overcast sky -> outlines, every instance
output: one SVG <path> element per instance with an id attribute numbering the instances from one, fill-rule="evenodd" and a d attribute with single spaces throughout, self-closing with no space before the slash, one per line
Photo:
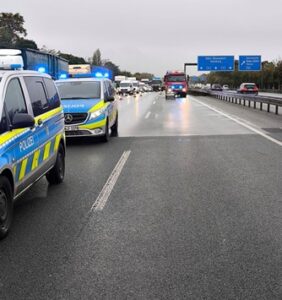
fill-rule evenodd
<path id="1" fill-rule="evenodd" d="M 28 38 L 35 40 L 39 46 L 45 45 L 49 48 L 58 50 L 80 56 L 89 57 L 97 47 L 101 49 L 103 58 L 108 58 L 123 68 L 133 72 L 140 71 L 152 72 L 156 75 L 163 75 L 168 69 L 183 69 L 183 62 L 196 62 L 198 55 L 262 55 L 264 60 L 273 60 L 282 58 L 282 0 L 148 0 L 45 0 L 0 0 L 0 11 L 5 12 L 21 13 L 26 21 L 25 26 L 28 32 Z M 197 73 L 192 69 L 190 75 Z"/>

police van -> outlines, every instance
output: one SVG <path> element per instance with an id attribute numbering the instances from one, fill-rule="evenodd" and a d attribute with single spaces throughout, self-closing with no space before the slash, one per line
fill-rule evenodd
<path id="1" fill-rule="evenodd" d="M 13 202 L 25 191 L 33 184 L 45 175 L 50 184 L 58 184 L 62 182 L 64 178 L 65 166 L 65 149 L 64 116 L 58 92 L 53 81 L 49 75 L 31 71 L 16 71 L 0 71 L 0 114 L 1 118 L 0 125 L 0 238 L 5 237 L 10 229 L 13 213 Z"/>
<path id="2" fill-rule="evenodd" d="M 86 77 L 80 78 L 72 78 L 59 80 L 55 81 L 58 88 L 64 110 L 65 122 L 65 131 L 67 137 L 97 136 L 101 138 L 104 142 L 108 141 L 110 136 L 118 136 L 118 112 L 117 101 L 115 98 L 115 89 L 111 81 L 107 78 L 87 77 L 92 75 L 87 75 Z"/>

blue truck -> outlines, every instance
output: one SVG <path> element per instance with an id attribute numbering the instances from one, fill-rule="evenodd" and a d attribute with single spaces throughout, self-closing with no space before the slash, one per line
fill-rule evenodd
<path id="1" fill-rule="evenodd" d="M 59 79 L 64 74 L 68 74 L 69 65 L 67 60 L 64 59 L 53 54 L 47 53 L 40 51 L 32 49 L 0 49 L 0 69 L 8 69 L 29 70 L 38 71 L 42 73 L 46 73 L 50 75 L 54 79 Z"/>

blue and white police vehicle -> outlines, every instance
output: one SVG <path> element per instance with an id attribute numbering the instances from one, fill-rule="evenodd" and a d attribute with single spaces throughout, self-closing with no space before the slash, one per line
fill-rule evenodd
<path id="1" fill-rule="evenodd" d="M 45 175 L 50 184 L 58 184 L 62 182 L 64 178 L 65 166 L 65 148 L 64 117 L 59 95 L 55 85 L 53 81 L 49 75 L 31 71 L 0 71 L 0 114 L 1 118 L 0 123 L 0 238 L 5 237 L 8 233 L 11 225 L 13 214 L 13 204 L 16 199 L 33 184 Z"/>
<path id="2" fill-rule="evenodd" d="M 64 110 L 66 137 L 80 137 L 85 136 L 100 137 L 104 142 L 108 141 L 110 136 L 118 136 L 118 104 L 115 95 L 115 89 L 110 79 L 104 78 L 100 73 L 98 77 L 92 74 L 88 75 L 84 75 L 83 78 L 70 78 L 55 81 L 58 88 Z"/>

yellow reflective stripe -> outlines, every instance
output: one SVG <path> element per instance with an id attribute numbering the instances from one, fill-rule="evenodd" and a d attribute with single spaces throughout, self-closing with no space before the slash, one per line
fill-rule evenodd
<path id="1" fill-rule="evenodd" d="M 32 164 L 32 171 L 36 168 L 37 168 L 39 163 L 40 149 L 38 150 L 34 153 Z"/>
<path id="2" fill-rule="evenodd" d="M 45 160 L 49 157 L 51 144 L 51 141 L 49 142 L 45 145 L 44 151 L 43 160 Z"/>
<path id="3" fill-rule="evenodd" d="M 14 165 L 13 169 L 14 177 L 16 175 L 17 167 L 18 166 Z"/>
<path id="4" fill-rule="evenodd" d="M 27 129 L 13 129 L 15 130 L 9 131 L 5 133 L 0 136 L 0 145 L 4 144 L 4 143 L 9 141 L 10 139 L 14 138 L 18 135 L 24 132 Z"/>
<path id="5" fill-rule="evenodd" d="M 61 134 L 58 134 L 55 139 L 54 147 L 54 151 L 55 153 L 58 149 L 60 142 L 61 138 Z"/>
<path id="6" fill-rule="evenodd" d="M 23 160 L 21 164 L 21 167 L 19 176 L 19 180 L 22 180 L 24 178 L 26 170 L 27 162 L 28 162 L 28 158 L 27 158 Z"/>
<path id="7" fill-rule="evenodd" d="M 91 130 L 97 128 L 102 127 L 106 125 L 106 119 L 104 119 L 104 120 L 90 124 L 87 124 L 79 126 L 79 129 L 89 129 Z"/>
<path id="8" fill-rule="evenodd" d="M 91 108 L 88 112 L 93 112 L 102 108 L 108 106 L 108 103 L 105 103 L 104 100 L 101 100 L 101 101 Z"/>
<path id="9" fill-rule="evenodd" d="M 36 117 L 35 118 L 35 122 L 36 122 L 40 119 L 44 121 L 45 120 L 50 118 L 61 112 L 63 112 L 63 110 L 62 106 L 61 106 L 57 108 L 47 112 L 43 114 Z"/>

